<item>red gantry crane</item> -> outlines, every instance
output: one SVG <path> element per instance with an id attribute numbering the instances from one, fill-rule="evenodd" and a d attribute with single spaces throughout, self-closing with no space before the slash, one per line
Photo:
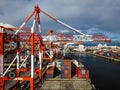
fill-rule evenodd
<path id="1" fill-rule="evenodd" d="M 35 26 L 37 26 L 36 29 L 39 28 L 40 28 L 40 18 L 39 16 L 40 10 L 38 6 L 35 6 L 35 8 L 33 12 L 28 16 L 24 22 L 18 29 L 17 31 L 16 29 L 16 32 L 9 35 L 4 31 L 9 30 L 11 30 L 3 27 L 0 27 L 0 90 L 4 90 L 5 82 L 5 80 L 14 80 L 18 81 L 21 80 L 30 81 L 30 90 L 34 90 L 34 72 L 38 73 L 39 75 L 40 81 L 42 78 L 42 50 L 41 39 L 38 34 L 37 36 L 35 33 Z M 17 46 L 17 54 L 13 60 L 10 64 L 8 68 L 4 71 L 4 62 L 3 64 L 4 60 L 4 49 L 5 37 L 7 37 L 7 41 L 9 41 L 13 40 L 15 42 L 16 40 Z M 31 68 L 29 69 L 25 68 L 21 68 L 19 60 L 20 58 L 20 54 L 24 49 L 25 47 L 28 43 L 29 41 L 31 45 Z M 34 19 L 33 24 L 31 28 L 31 32 L 29 37 L 22 46 L 20 49 L 20 40 L 18 32 L 19 34 L 19 32 L 23 27 L 32 17 L 33 15 L 34 17 Z M 35 49 L 35 41 L 37 41 L 39 45 L 39 60 L 40 64 L 39 68 L 35 69 L 34 69 Z M 8 74 L 11 76 L 9 77 L 5 75 L 9 72 L 9 70 L 10 68 L 14 62 L 17 62 L 17 70 L 15 71 L 17 75 L 16 74 L 16 77 L 15 74 L 14 73 Z M 30 76 L 24 77 L 26 76 L 20 76 L 20 72 L 27 72 L 25 71 L 29 71 L 31 72 Z M 11 37 L 8 38 L 8 36 L 11 36 Z M 17 39 L 15 38 L 17 35 Z M 5 36 L 6 34 L 8 35 L 6 36 Z M 15 76 L 14 78 L 13 76 L 14 76 Z M 27 57 L 26 58 L 27 60 Z"/>

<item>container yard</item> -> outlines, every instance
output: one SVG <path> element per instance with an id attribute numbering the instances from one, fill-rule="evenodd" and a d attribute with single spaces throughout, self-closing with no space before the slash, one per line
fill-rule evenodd
<path id="1" fill-rule="evenodd" d="M 105 58 L 105 59 L 117 62 L 120 62 L 120 56 L 119 47 L 113 49 L 112 47 L 106 47 L 102 48 L 94 50 L 90 49 L 92 50 L 85 53 L 91 54 L 95 56 L 102 57 L 100 58 Z"/>

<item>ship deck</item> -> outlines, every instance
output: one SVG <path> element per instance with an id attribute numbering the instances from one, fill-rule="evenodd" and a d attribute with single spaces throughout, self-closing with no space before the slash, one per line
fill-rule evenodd
<path id="1" fill-rule="evenodd" d="M 61 78 L 59 77 L 61 76 L 58 76 L 54 78 L 50 78 L 45 80 L 41 88 L 41 90 L 82 90 L 80 89 L 85 90 L 93 90 L 94 88 L 94 87 L 91 83 L 90 79 L 78 79 L 75 74 L 71 79 Z"/>

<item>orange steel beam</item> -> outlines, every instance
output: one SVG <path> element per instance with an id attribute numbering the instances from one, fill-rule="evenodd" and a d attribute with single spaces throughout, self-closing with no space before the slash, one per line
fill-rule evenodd
<path id="1" fill-rule="evenodd" d="M 4 61 L 4 28 L 2 27 L 0 27 L 0 78 L 1 82 L 0 80 L 1 89 L 0 90 L 4 90 L 4 81 L 2 76 L 4 67 L 3 61 L 4 63 L 3 59 Z"/>
<path id="2" fill-rule="evenodd" d="M 28 43 L 30 40 L 32 36 L 31 34 L 30 36 L 27 40 L 23 46 L 19 51 L 19 55 Z"/>
<path id="3" fill-rule="evenodd" d="M 34 20 L 33 25 L 31 29 L 31 33 L 30 37 L 26 42 L 22 49 L 21 48 L 20 53 L 22 50 L 28 42 L 31 38 L 31 71 L 30 84 L 30 90 L 34 90 L 34 78 L 33 80 L 34 74 L 34 42 L 35 38 L 34 29 L 35 22 L 37 18 L 37 14 L 39 13 L 39 7 L 37 6 L 36 5 L 35 10 L 34 15 L 35 13 L 34 18 Z M 27 22 L 30 18 L 31 16 L 32 18 L 33 12 L 30 17 L 25 21 Z M 23 70 L 22 69 L 22 71 L 23 71 Z"/>
<path id="4" fill-rule="evenodd" d="M 26 19 L 24 22 L 27 23 L 34 14 L 36 11 L 34 10 Z"/>
<path id="5" fill-rule="evenodd" d="M 4 28 L 0 27 L 0 77 L 3 73 L 3 64 L 4 60 L 3 62 L 4 58 Z"/>
<path id="6" fill-rule="evenodd" d="M 42 10 L 39 11 L 41 12 L 47 16 L 51 19 L 64 26 L 74 31 L 80 33 L 78 34 L 87 35 L 81 32 L 81 31 L 74 28 L 68 25 L 54 17 Z"/>
<path id="7" fill-rule="evenodd" d="M 40 9 L 40 13 L 41 12 L 53 20 L 57 22 L 57 18 L 55 18 L 44 11 Z"/>
<path id="8" fill-rule="evenodd" d="M 34 31 L 35 33 L 34 28 L 37 17 L 37 14 L 39 14 L 39 7 L 37 5 L 35 8 L 36 14 L 35 12 L 34 18 L 33 25 L 31 29 L 31 36 L 32 34 L 31 39 L 31 73 L 30 86 L 31 88 L 29 89 L 34 90 L 34 77 L 33 79 L 34 75 L 34 41 L 35 37 L 34 39 L 35 36 Z"/>
<path id="9" fill-rule="evenodd" d="M 40 10 L 38 6 L 35 6 L 35 8 L 33 12 L 27 17 L 23 23 L 18 29 L 15 33 L 16 35 L 19 31 L 19 29 L 20 31 L 23 27 L 31 18 L 35 13 L 39 13 Z M 36 17 L 36 16 L 35 15 L 35 17 Z"/>
<path id="10" fill-rule="evenodd" d="M 17 42 L 16 40 L 17 46 L 17 71 L 18 71 L 19 67 L 19 60 L 20 56 L 19 58 L 20 45 L 20 41 L 18 40 L 19 38 L 19 36 L 17 36 Z M 18 76 L 19 76 L 19 72 L 17 72 L 16 71 L 17 75 Z"/>
<path id="11" fill-rule="evenodd" d="M 14 28 L 9 28 L 2 26 L 0 26 L 0 28 L 3 28 L 8 30 L 13 31 Z"/>
<path id="12" fill-rule="evenodd" d="M 34 90 L 34 79 L 33 81 L 34 73 L 34 30 L 31 30 L 31 36 L 32 34 L 31 39 L 31 75 L 30 84 L 31 90 Z"/>
<path id="13" fill-rule="evenodd" d="M 41 81 L 42 79 L 42 54 L 43 50 L 42 45 L 42 40 L 40 38 L 39 43 L 39 60 L 40 64 L 39 69 L 39 77 Z"/>
<path id="14" fill-rule="evenodd" d="M 2 77 L 0 77 L 0 90 L 4 90 L 4 78 Z"/>

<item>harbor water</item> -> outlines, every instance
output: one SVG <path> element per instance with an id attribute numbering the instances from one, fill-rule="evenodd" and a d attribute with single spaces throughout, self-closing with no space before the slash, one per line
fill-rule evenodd
<path id="1" fill-rule="evenodd" d="M 109 90 L 120 90 L 120 63 L 115 62 L 103 59 L 104 58 L 100 58 L 86 54 L 74 53 L 69 54 L 67 55 L 70 56 L 75 59 L 76 59 L 80 62 L 81 62 L 89 69 L 90 73 L 90 77 L 92 82 L 95 86 L 97 90 L 104 90 L 102 89 Z"/>

